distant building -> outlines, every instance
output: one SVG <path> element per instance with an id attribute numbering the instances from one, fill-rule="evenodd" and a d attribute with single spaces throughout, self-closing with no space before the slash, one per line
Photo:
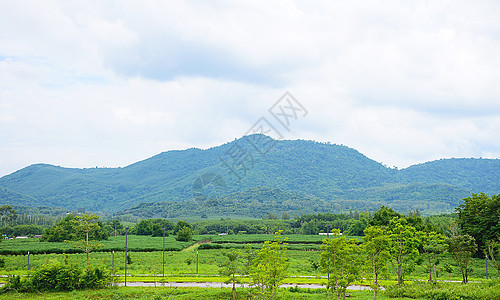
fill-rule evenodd
<path id="1" fill-rule="evenodd" d="M 40 238 L 43 236 L 41 235 L 34 235 L 34 238 Z"/>
<path id="2" fill-rule="evenodd" d="M 17 236 L 16 239 L 26 239 L 29 237 L 27 236 Z"/>
<path id="3" fill-rule="evenodd" d="M 328 235 L 328 233 L 324 233 L 320 232 L 319 235 Z M 340 233 L 337 235 L 342 235 L 342 233 Z M 333 235 L 333 233 L 330 233 L 330 235 Z"/>

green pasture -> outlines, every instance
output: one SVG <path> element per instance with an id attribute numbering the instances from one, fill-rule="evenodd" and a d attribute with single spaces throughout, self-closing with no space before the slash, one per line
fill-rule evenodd
<path id="1" fill-rule="evenodd" d="M 315 268 L 315 263 L 319 261 L 321 251 L 288 250 L 288 255 L 290 266 L 288 272 L 289 276 L 306 276 L 313 278 L 327 275 Z M 165 276 L 196 276 L 196 250 L 181 251 L 165 251 Z M 127 265 L 127 273 L 132 276 L 162 274 L 163 251 L 141 252 L 129 251 L 132 260 L 132 264 Z M 210 249 L 206 250 L 198 250 L 198 275 L 202 282 L 201 276 L 217 276 L 219 272 L 219 265 L 224 259 L 220 249 Z M 86 255 L 82 253 L 74 253 L 70 254 L 40 254 L 30 255 L 30 270 L 35 270 L 43 264 L 55 261 L 73 263 L 83 266 L 86 264 Z M 27 255 L 3 255 L 5 266 L 0 272 L 2 274 L 28 274 L 27 267 Z M 113 264 L 113 252 L 96 252 L 90 254 L 90 264 L 104 266 L 111 269 Z M 461 280 L 460 270 L 454 266 L 452 273 L 446 273 L 441 269 L 446 263 L 454 264 L 450 257 L 444 256 L 438 266 L 438 275 L 440 280 Z M 473 271 L 469 280 L 485 279 L 485 261 L 481 259 L 474 259 L 472 266 Z M 125 259 L 125 251 L 114 252 L 114 265 L 116 274 L 124 275 Z M 418 265 L 413 273 L 407 275 L 408 280 L 416 279 L 423 280 L 428 279 L 428 274 L 423 265 Z M 488 274 L 491 279 L 500 277 L 491 267 Z M 387 279 L 395 279 L 394 274 L 390 273 Z M 302 282 L 294 279 L 296 283 Z M 221 277 L 220 281 L 225 281 Z"/>
<path id="2" fill-rule="evenodd" d="M 260 234 L 254 234 L 250 235 L 242 234 L 237 235 L 227 235 L 217 236 L 219 235 L 212 236 L 208 236 L 212 243 L 232 243 L 236 244 L 241 243 L 262 243 L 265 241 L 274 241 L 274 235 Z M 323 240 L 328 236 L 324 235 L 311 235 L 285 234 L 284 236 L 288 237 L 287 243 L 292 244 L 321 244 Z M 356 236 L 349 236 L 346 238 L 354 238 L 360 241 L 362 240 L 362 237 Z M 334 236 L 330 235 L 330 239 Z"/>
<path id="3" fill-rule="evenodd" d="M 139 300 L 160 299 L 200 299 L 204 300 L 209 299 L 231 299 L 231 289 L 227 288 L 175 288 L 158 286 L 156 287 L 116 287 L 99 290 L 89 290 L 66 292 L 40 293 L 8 293 L 0 296 L 0 300 L 23 299 L 45 299 L 49 300 L 70 299 L 78 300 L 82 299 L 104 299 L 108 300 L 129 299 Z M 331 292 L 327 293 L 325 289 L 300 289 L 296 290 L 292 289 L 278 289 L 277 299 L 286 299 L 323 300 L 328 296 L 332 298 Z M 373 294 L 369 291 L 348 291 L 352 299 L 366 300 L 373 299 Z M 247 299 L 248 289 L 241 289 L 237 289 L 238 299 Z M 390 299 L 382 295 L 376 299 Z"/>
<path id="4" fill-rule="evenodd" d="M 62 242 L 42 242 L 37 239 L 31 238 L 27 239 L 13 239 L 0 242 L 0 254 L 23 254 L 29 251 L 34 254 L 80 252 L 82 251 L 74 248 L 70 243 Z M 136 235 L 128 235 L 127 240 L 128 249 L 132 251 L 159 251 L 163 249 L 163 237 L 140 236 Z M 165 236 L 165 247 L 167 251 L 179 251 L 199 241 L 207 239 L 207 236 L 199 236 L 193 236 L 193 240 L 189 242 L 184 242 L 176 241 L 174 236 Z M 107 240 L 99 241 L 104 246 L 96 251 L 125 251 L 125 236 L 117 236 L 111 237 Z"/>
<path id="5" fill-rule="evenodd" d="M 177 242 L 172 235 L 165 238 L 165 274 L 169 281 L 213 281 L 224 282 L 226 278 L 219 277 L 219 266 L 225 259 L 221 253 L 222 249 L 207 249 L 203 246 L 215 246 L 225 248 L 242 248 L 249 242 L 254 250 L 261 249 L 263 241 L 274 239 L 274 235 L 243 235 L 205 236 L 197 235 L 192 242 Z M 2 255 L 6 265 L 0 271 L 4 275 L 15 274 L 28 275 L 26 252 L 35 253 L 30 255 L 30 271 L 36 270 L 43 264 L 55 261 L 63 263 L 74 263 L 83 267 L 86 263 L 86 255 L 82 253 L 50 253 L 52 248 L 62 252 L 66 249 L 72 249 L 68 243 L 56 243 L 40 242 L 36 239 L 25 240 L 11 240 L 0 242 L 0 253 L 23 253 L 15 255 Z M 292 283 L 323 283 L 325 274 L 320 271 L 317 267 L 320 257 L 320 243 L 325 236 L 287 235 L 289 237 L 288 254 L 290 266 L 288 270 L 289 277 L 285 282 Z M 127 244 L 132 263 L 127 266 L 127 274 L 138 281 L 155 281 L 163 272 L 163 237 L 157 237 L 129 235 Z M 125 267 L 125 237 L 118 236 L 102 242 L 105 246 L 98 251 L 90 253 L 90 264 L 103 266 L 111 270 L 114 264 L 114 274 L 118 275 L 116 281 L 122 280 Z M 460 270 L 455 265 L 450 256 L 445 255 L 440 260 L 438 267 L 438 276 L 440 280 L 461 280 Z M 473 259 L 472 267 L 473 271 L 469 280 L 482 280 L 486 278 L 486 267 L 484 259 Z M 425 268 L 425 262 L 423 258 L 413 272 L 406 276 L 407 280 L 427 280 L 429 275 Z M 394 282 L 395 276 L 389 266 L 389 275 L 383 278 L 387 283 Z M 499 274 L 490 266 L 489 271 L 489 278 L 500 278 Z M 452 273 L 446 273 L 443 267 L 447 264 L 453 265 Z M 197 251 L 198 253 L 198 275 L 196 271 Z M 359 284 L 369 284 L 360 280 Z M 206 243 L 209 238 L 212 242 Z"/>

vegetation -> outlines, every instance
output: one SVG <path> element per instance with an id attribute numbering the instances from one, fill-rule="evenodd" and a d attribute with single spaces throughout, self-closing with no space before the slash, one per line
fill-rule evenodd
<path id="1" fill-rule="evenodd" d="M 237 275 L 244 273 L 242 268 L 244 268 L 239 260 L 239 258 L 242 254 L 240 251 L 233 249 L 231 250 L 222 250 L 222 254 L 227 260 L 220 265 L 220 274 L 224 276 L 230 276 L 226 283 L 232 283 L 232 296 L 233 300 L 237 299 L 236 285 L 239 281 Z"/>
<path id="2" fill-rule="evenodd" d="M 63 264 L 56 262 L 44 265 L 40 268 L 30 277 L 23 277 L 18 276 L 10 277 L 5 285 L 2 289 L 2 292 L 12 291 L 19 292 L 35 292 L 58 291 L 70 291 L 78 289 L 101 288 L 108 286 L 111 282 L 111 277 L 108 271 L 98 267 L 82 270 L 77 265 L 71 264 Z"/>
<path id="3" fill-rule="evenodd" d="M 252 279 L 257 288 L 258 294 L 262 299 L 269 299 L 271 295 L 276 300 L 277 289 L 286 277 L 289 264 L 287 260 L 287 238 L 282 236 L 281 237 L 281 232 L 277 232 L 273 242 L 268 241 L 264 242 L 261 250 L 257 252 L 253 260 L 251 271 Z"/>
<path id="4" fill-rule="evenodd" d="M 472 191 L 480 190 L 490 194 L 497 192 L 500 173 L 500 160 L 490 159 L 446 159 L 414 166 L 401 170 L 388 168 L 345 146 L 297 140 L 293 141 L 284 140 L 274 141 L 274 150 L 262 155 L 244 138 L 208 150 L 193 149 L 166 152 L 123 168 L 104 168 L 72 169 L 43 164 L 32 165 L 9 175 L 0 178 L 0 198 L 3 204 L 14 205 L 37 206 L 41 204 L 64 207 L 74 210 L 80 207 L 96 212 L 119 212 L 120 217 L 134 216 L 144 218 L 168 218 L 205 217 L 237 216 L 249 218 L 260 218 L 271 211 L 280 217 L 286 211 L 290 216 L 301 213 L 334 212 L 339 213 L 350 209 L 374 211 L 383 205 L 390 206 L 399 211 L 406 212 L 417 208 L 427 215 L 439 212 L 450 212 Z M 241 179 L 231 175 L 226 165 L 221 162 L 235 145 L 253 157 L 254 164 Z M 214 174 L 218 180 L 196 185 L 205 174 Z"/>
<path id="5" fill-rule="evenodd" d="M 437 280 L 449 271 L 448 279 L 461 278 L 463 283 L 485 277 L 484 262 L 473 256 L 477 248 L 473 237 L 464 233 L 457 227 L 443 231 L 443 224 L 454 225 L 454 216 L 422 218 L 418 210 L 404 215 L 386 207 L 381 207 L 378 211 L 357 213 L 296 215 L 289 219 L 276 219 L 277 214 L 269 213 L 265 220 L 209 220 L 191 223 L 179 219 L 176 224 L 159 219 L 141 221 L 131 228 L 128 238 L 129 258 L 123 253 L 125 236 L 112 236 L 107 240 L 102 240 L 103 247 L 90 256 L 90 243 L 97 230 L 106 233 L 124 226 L 117 219 L 99 223 L 96 215 L 68 216 L 47 230 L 48 234 L 58 232 L 62 235 L 81 240 L 82 249 L 71 249 L 67 243 L 38 241 L 38 239 L 10 240 L 2 242 L 1 252 L 18 254 L 22 248 L 32 253 L 45 253 L 53 245 L 66 245 L 67 248 L 53 248 L 62 253 L 80 252 L 76 254 L 39 254 L 30 256 L 30 270 L 27 272 L 27 255 L 11 255 L 3 257 L 3 273 L 17 275 L 29 274 L 29 277 L 13 277 L 8 280 L 7 287 L 21 292 L 30 291 L 39 284 L 30 280 L 38 277 L 51 283 L 40 289 L 48 291 L 60 290 L 63 285 L 70 289 L 92 288 L 81 283 L 82 276 L 88 281 L 104 280 L 111 268 L 118 274 L 124 272 L 124 265 L 128 263 L 127 273 L 135 276 L 161 273 L 163 267 L 162 263 L 163 235 L 153 234 L 158 226 L 164 226 L 166 237 L 166 269 L 168 276 L 189 276 L 179 280 L 210 280 L 232 282 L 232 288 L 225 297 L 237 298 L 244 294 L 267 299 L 285 295 L 277 289 L 282 282 L 322 283 L 326 285 L 326 290 L 334 290 L 336 298 L 345 297 L 348 286 L 354 284 L 369 284 L 373 289 L 372 298 L 400 295 L 407 296 L 413 284 L 412 279 L 426 280 L 432 285 L 432 289 L 422 284 L 422 297 L 446 298 L 453 295 L 449 286 Z M 484 252 L 494 266 L 498 258 L 499 241 L 494 237 L 485 241 Z M 475 294 L 464 288 L 459 294 L 474 300 L 477 295 L 495 296 L 494 292 L 488 291 Z M 191 235 L 210 229 L 216 230 L 225 229 L 225 235 Z M 335 226 L 328 238 L 315 234 L 306 235 L 298 233 L 326 231 Z M 247 231 L 265 232 L 278 228 L 277 235 L 248 234 Z M 252 287 L 244 291 L 238 289 L 236 283 L 247 281 Z M 339 233 L 358 232 L 362 229 L 363 237 L 350 237 Z M 390 288 L 386 292 L 380 291 L 379 286 L 387 287 L 396 283 L 399 288 Z M 188 242 L 179 239 L 185 232 L 189 232 Z M 493 289 L 499 286 L 488 280 L 488 286 Z M 141 280 L 158 280 L 150 275 Z M 310 293 L 326 296 L 325 291 Z M 119 282 L 122 277 L 112 277 Z M 289 293 L 300 292 L 294 288 Z M 113 250 L 117 253 L 104 252 Z"/>
<path id="6" fill-rule="evenodd" d="M 473 237 L 478 246 L 476 250 L 478 254 L 482 254 L 486 248 L 487 241 L 500 239 L 500 222 L 498 221 L 500 218 L 500 195 L 493 195 L 490 199 L 484 192 L 479 194 L 474 194 L 470 197 L 465 198 L 463 203 L 456 208 L 458 215 L 458 223 L 462 232 Z"/>
<path id="7" fill-rule="evenodd" d="M 85 239 L 72 242 L 73 246 L 84 251 L 85 251 L 87 259 L 87 271 L 89 267 L 89 253 L 93 250 L 104 247 L 103 245 L 97 241 L 89 239 L 90 234 L 101 229 L 97 221 L 99 217 L 95 215 L 85 214 L 86 215 L 76 216 L 74 220 L 74 229 L 76 233 L 75 235 L 78 236 L 80 231 L 85 234 Z"/>
<path id="8" fill-rule="evenodd" d="M 103 224 L 97 220 L 97 216 L 93 215 L 76 216 L 72 214 L 70 214 L 54 226 L 46 230 L 45 234 L 42 236 L 41 241 L 53 242 L 74 241 L 85 239 L 87 234 L 91 240 L 104 240 L 108 238 L 108 234 L 103 229 Z M 95 225 L 91 220 L 96 220 Z M 85 216 L 93 216 L 91 217 L 83 217 Z M 83 219 L 85 218 L 89 218 L 89 220 Z"/>
<path id="9" fill-rule="evenodd" d="M 17 218 L 17 216 L 15 210 L 9 205 L 3 205 L 1 206 L 0 207 L 0 219 L 5 227 L 6 226 L 7 226 L 9 222 Z"/>
<path id="10" fill-rule="evenodd" d="M 380 226 L 371 226 L 364 230 L 365 235 L 363 239 L 362 249 L 362 253 L 364 253 L 364 262 L 363 269 L 366 275 L 366 278 L 369 282 L 374 294 L 374 300 L 377 296 L 377 292 L 380 288 L 379 282 L 379 278 L 387 274 L 387 263 L 390 258 L 390 254 L 389 249 L 391 241 L 384 231 L 384 228 Z"/>
<path id="11" fill-rule="evenodd" d="M 456 235 L 449 238 L 449 251 L 459 268 L 462 274 L 462 281 L 464 284 L 468 282 L 469 273 L 473 270 L 470 268 L 471 256 L 475 253 L 477 249 L 477 245 L 474 238 L 469 235 Z"/>
<path id="12" fill-rule="evenodd" d="M 343 236 L 338 237 L 340 233 L 339 229 L 333 229 L 333 236 L 338 236 L 332 239 L 326 238 L 323 242 L 322 250 L 326 250 L 321 253 L 321 258 L 320 265 L 324 273 L 329 273 L 327 288 L 333 288 L 336 294 L 337 300 L 341 294 L 345 300 L 346 288 L 359 278 L 360 272 L 359 264 L 360 260 L 359 256 L 360 252 L 355 240 L 351 239 L 349 240 Z"/>

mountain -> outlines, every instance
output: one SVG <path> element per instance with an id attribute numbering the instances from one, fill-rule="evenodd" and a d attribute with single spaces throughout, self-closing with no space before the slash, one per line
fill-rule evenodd
<path id="1" fill-rule="evenodd" d="M 388 205 L 403 211 L 418 209 L 425 212 L 451 212 L 461 199 L 473 193 L 485 192 L 489 194 L 498 193 L 500 185 L 500 159 L 445 159 L 412 166 L 403 170 L 392 169 L 368 158 L 354 149 L 341 145 L 300 140 L 275 140 L 263 135 L 250 135 L 207 150 L 193 149 L 165 152 L 123 168 L 103 168 L 73 169 L 44 164 L 36 164 L 0 178 L 0 203 L 31 206 L 40 205 L 58 206 L 73 209 L 81 207 L 94 211 L 107 210 L 124 214 L 164 216 L 174 214 L 172 210 L 195 214 L 207 211 L 215 215 L 225 214 L 255 216 L 262 213 L 262 209 L 297 213 L 309 211 L 316 212 L 351 209 L 376 209 L 381 205 Z M 251 206 L 256 201 L 261 201 L 260 206 Z M 208 202 L 213 203 L 212 208 L 206 207 Z"/>

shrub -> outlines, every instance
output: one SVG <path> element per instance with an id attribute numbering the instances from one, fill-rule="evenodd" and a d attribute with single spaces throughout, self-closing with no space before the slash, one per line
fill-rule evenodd
<path id="1" fill-rule="evenodd" d="M 111 278 L 110 273 L 98 267 L 92 267 L 87 270 L 83 270 L 73 264 L 61 264 L 57 262 L 43 265 L 40 269 L 35 272 L 33 276 L 25 278 L 18 276 L 8 278 L 6 285 L 2 288 L 2 292 L 13 290 L 20 292 L 36 292 L 63 291 L 68 291 L 80 289 L 89 289 L 106 287 L 110 284 Z"/>
<path id="2" fill-rule="evenodd" d="M 432 284 L 420 282 L 415 282 L 409 285 L 389 287 L 385 292 L 385 295 L 391 298 L 418 298 L 442 300 L 453 299 L 468 299 L 472 300 L 489 299 L 500 299 L 500 280 L 490 280 L 485 283 L 470 283 L 466 285 L 465 284 L 449 283 L 439 283 L 437 286 Z"/>
<path id="3" fill-rule="evenodd" d="M 178 241 L 183 241 L 187 242 L 187 241 L 191 240 L 193 233 L 192 229 L 190 227 L 184 226 L 186 227 L 182 227 L 177 233 L 177 236 L 174 238 Z"/>

